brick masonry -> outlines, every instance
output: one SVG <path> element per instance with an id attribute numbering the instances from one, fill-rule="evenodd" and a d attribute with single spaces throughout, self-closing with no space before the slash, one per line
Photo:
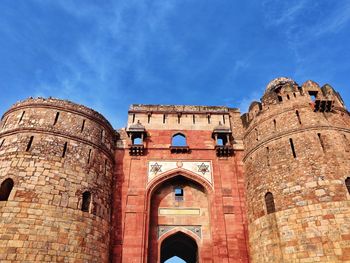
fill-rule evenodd
<path id="1" fill-rule="evenodd" d="M 102 115 L 84 106 L 57 99 L 31 98 L 15 104 L 3 115 L 0 125 L 0 184 L 10 177 L 15 184 L 7 201 L 0 201 L 0 262 L 160 262 L 162 244 L 180 232 L 196 244 L 198 262 L 350 262 L 350 239 L 349 194 L 344 181 L 349 177 L 350 117 L 339 94 L 328 85 L 321 87 L 309 80 L 301 86 L 287 78 L 279 78 L 270 82 L 260 102 L 252 102 L 248 113 L 241 116 L 239 110 L 225 107 L 158 105 L 132 105 L 129 111 L 127 127 L 116 131 Z M 174 147 L 171 137 L 180 133 L 186 137 L 186 146 Z M 272 193 L 275 211 L 268 213 L 265 198 L 266 193 Z M 87 190 L 92 196 L 87 210 L 83 208 L 83 194 Z M 180 199 L 174 195 L 174 188 L 181 188 L 184 194 Z M 216 137 L 228 141 L 225 146 L 217 146 Z M 133 141 L 140 136 L 141 142 Z"/>
<path id="2" fill-rule="evenodd" d="M 109 258 L 109 243 L 113 162 L 114 131 L 105 119 L 98 114 L 82 106 L 59 100 L 51 99 L 31 99 L 16 104 L 4 114 L 1 125 L 0 172 L 0 179 L 2 183 L 6 178 L 11 178 L 15 183 L 7 202 L 0 202 L 0 262 L 107 262 Z M 92 201 L 89 212 L 81 212 L 82 193 L 89 190 L 92 195 Z M 31 135 L 33 140 L 29 150 L 28 145 Z M 67 143 L 65 156 L 63 158 L 64 144 Z M 105 131 L 102 139 L 101 130 Z M 83 121 L 85 127 L 81 129 Z"/>
<path id="3" fill-rule="evenodd" d="M 248 114 L 244 116 L 246 132 L 245 137 L 245 157 L 244 155 L 249 231 L 250 258 L 252 262 L 350 262 L 350 245 L 349 240 L 350 226 L 349 194 L 344 182 L 349 175 L 349 130 L 350 118 L 338 94 L 327 85 L 321 89 L 316 83 L 309 81 L 299 87 L 294 81 L 287 79 L 278 79 L 271 83 L 262 99 L 262 103 L 253 103 Z M 267 214 L 264 195 L 270 191 L 274 197 L 276 213 Z M 316 103 L 323 100 L 332 101 L 334 107 L 330 110 L 317 110 Z M 295 153 L 294 157 L 290 139 L 292 139 Z M 316 98 L 309 96 L 317 93 Z"/>

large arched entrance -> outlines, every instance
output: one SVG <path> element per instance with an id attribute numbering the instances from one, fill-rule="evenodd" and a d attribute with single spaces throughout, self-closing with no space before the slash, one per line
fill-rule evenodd
<path id="1" fill-rule="evenodd" d="M 192 238 L 182 232 L 178 232 L 166 238 L 161 244 L 160 262 L 163 263 L 167 260 L 176 256 L 182 259 L 187 263 L 198 263 L 198 247 L 196 241 Z"/>
<path id="2" fill-rule="evenodd" d="M 183 175 L 179 174 L 162 181 L 154 187 L 150 194 L 149 214 L 148 247 L 148 263 L 155 263 L 164 262 L 172 257 L 176 256 L 188 262 L 200 262 L 204 244 L 208 249 L 208 240 L 211 240 L 210 221 L 210 197 L 207 188 L 200 183 Z"/>

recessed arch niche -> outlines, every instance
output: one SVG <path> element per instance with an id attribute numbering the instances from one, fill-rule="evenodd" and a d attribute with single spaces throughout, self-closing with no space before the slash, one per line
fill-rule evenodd
<path id="1" fill-rule="evenodd" d="M 176 256 L 185 260 L 196 258 L 196 260 L 200 258 L 200 248 L 205 240 L 210 240 L 210 193 L 206 187 L 200 183 L 187 177 L 186 175 L 179 174 L 158 184 L 150 194 L 149 215 L 149 219 L 148 262 L 163 262 L 171 257 Z M 189 252 L 184 254 L 176 247 L 190 248 Z M 182 189 L 181 198 L 178 197 L 179 189 Z M 186 231 L 177 231 L 179 228 Z"/>

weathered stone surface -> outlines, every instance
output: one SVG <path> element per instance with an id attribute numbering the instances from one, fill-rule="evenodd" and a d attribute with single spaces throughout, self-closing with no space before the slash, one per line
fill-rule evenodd
<path id="1" fill-rule="evenodd" d="M 16 104 L 4 114 L 0 127 L 0 183 L 10 177 L 14 182 L 14 186 L 7 201 L 0 201 L 0 231 L 1 263 L 5 259 L 11 262 L 109 262 L 109 242 L 111 199 L 111 189 L 113 166 L 114 132 L 109 123 L 99 114 L 85 107 L 74 104 L 70 102 L 53 99 L 30 99 Z M 82 193 L 87 190 L 93 194 L 90 212 L 81 212 Z M 89 153 L 90 149 L 95 154 L 88 165 Z M 105 130 L 105 137 L 101 139 L 101 130 Z M 28 146 L 31 135 L 33 139 L 30 147 Z M 63 153 L 65 143 L 67 143 L 65 155 Z M 57 112 L 59 116 L 55 123 Z"/>
<path id="2" fill-rule="evenodd" d="M 115 187 L 114 196 L 115 209 L 112 217 L 113 229 L 121 229 L 112 233 L 113 241 L 113 257 L 115 262 L 145 262 L 157 262 L 160 256 L 160 246 L 165 239 L 178 231 L 183 232 L 195 239 L 198 245 L 199 253 L 198 257 L 200 262 L 248 262 L 246 218 L 245 213 L 244 180 L 243 175 L 242 150 L 236 150 L 234 156 L 218 157 L 215 150 L 216 143 L 213 137 L 213 131 L 220 123 L 229 129 L 234 126 L 234 137 L 229 144 L 242 144 L 243 129 L 238 110 L 225 107 L 177 106 L 165 106 L 137 105 L 130 108 L 128 120 L 128 127 L 140 121 L 147 131 L 147 136 L 143 142 L 147 152 L 144 156 L 131 157 L 126 150 L 133 142 L 124 129 L 119 131 L 120 139 L 117 143 L 116 158 L 116 177 L 120 178 Z M 185 153 L 172 153 L 170 149 L 172 142 L 172 136 L 180 131 L 185 137 L 190 151 Z M 174 195 L 175 186 L 181 186 L 184 191 L 183 201 L 177 201 Z M 159 228 L 171 230 L 159 235 Z M 197 234 L 190 231 L 191 227 L 201 233 Z"/>
<path id="3" fill-rule="evenodd" d="M 262 103 L 258 109 L 252 108 L 245 118 L 245 173 L 248 205 L 249 235 L 250 257 L 252 262 L 342 262 L 346 261 L 349 244 L 344 242 L 346 237 L 340 233 L 347 235 L 350 225 L 350 209 L 349 194 L 344 181 L 349 175 L 350 162 L 348 153 L 350 134 L 349 126 L 350 122 L 349 114 L 345 109 L 338 94 L 331 90 L 326 95 L 316 83 L 309 81 L 299 88 L 295 82 L 288 79 L 278 79 L 271 82 L 262 99 Z M 268 192 L 273 193 L 276 209 L 275 213 L 267 214 L 264 196 Z M 333 103 L 331 110 L 322 112 L 316 108 L 317 101 L 322 101 L 327 99 Z M 290 139 L 292 139 L 295 153 L 294 157 Z"/>
<path id="4" fill-rule="evenodd" d="M 260 102 L 252 102 L 248 113 L 241 116 L 239 110 L 220 106 L 132 105 L 129 110 L 127 127 L 116 132 L 102 115 L 84 106 L 57 99 L 29 99 L 15 104 L 4 114 L 0 124 L 0 184 L 10 177 L 14 184 L 7 201 L 0 201 L 0 262 L 159 262 L 164 242 L 181 233 L 198 246 L 198 261 L 203 263 L 216 262 L 350 262 L 350 198 L 345 182 L 350 170 L 350 117 L 339 94 L 329 85 L 320 88 L 316 82 L 308 81 L 301 86 L 289 78 L 279 78 L 270 82 Z M 186 137 L 186 146 L 173 146 L 172 137 L 180 133 Z M 90 192 L 91 203 L 85 209 L 82 201 L 85 190 Z M 274 203 L 265 203 L 265 195 L 269 192 L 273 194 Z M 226 145 L 217 145 L 217 138 L 223 140 L 227 140 Z M 181 188 L 180 195 L 174 195 Z"/>

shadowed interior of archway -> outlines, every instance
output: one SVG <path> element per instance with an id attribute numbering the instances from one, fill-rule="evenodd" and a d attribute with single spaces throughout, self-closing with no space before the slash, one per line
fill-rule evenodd
<path id="1" fill-rule="evenodd" d="M 196 243 L 194 239 L 185 234 L 181 232 L 177 232 L 164 240 L 161 245 L 161 263 L 163 263 L 170 258 L 176 256 L 182 259 L 188 263 L 198 263 L 198 248 Z"/>

